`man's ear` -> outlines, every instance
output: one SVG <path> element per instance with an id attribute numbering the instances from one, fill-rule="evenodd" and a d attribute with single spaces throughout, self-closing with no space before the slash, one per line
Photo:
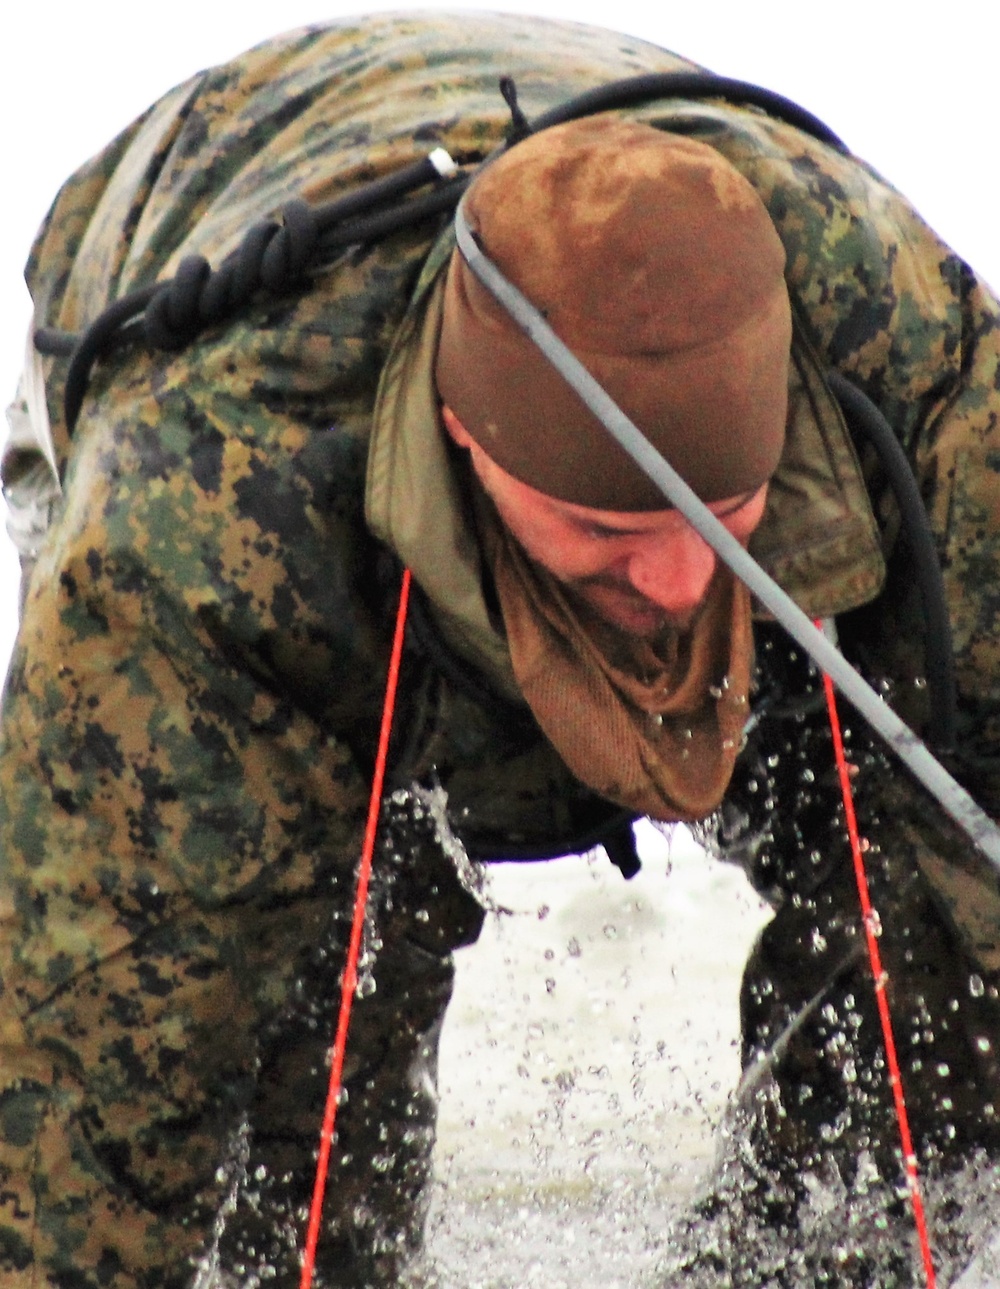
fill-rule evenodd
<path id="1" fill-rule="evenodd" d="M 441 410 L 442 420 L 449 435 L 460 448 L 470 448 L 474 441 L 472 437 L 452 410 L 446 405 L 442 403 Z"/>

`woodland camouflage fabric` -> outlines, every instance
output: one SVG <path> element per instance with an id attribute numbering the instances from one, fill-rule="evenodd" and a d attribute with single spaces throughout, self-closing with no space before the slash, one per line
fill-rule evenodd
<path id="1" fill-rule="evenodd" d="M 46 390 L 64 488 L 53 526 L 38 555 L 4 703 L 0 794 L 0 1264 L 5 1285 L 130 1289 L 194 1284 L 251 1284 L 265 1266 L 291 1287 L 321 1100 L 324 1062 L 375 741 L 399 568 L 365 531 L 362 506 L 367 432 L 381 365 L 443 226 L 435 220 L 337 258 L 301 291 L 259 301 L 171 356 L 133 344 L 97 366 L 71 443 L 60 418 L 65 361 L 46 360 Z M 502 137 L 510 118 L 495 87 L 499 73 L 513 74 L 529 117 L 581 89 L 636 72 L 691 67 L 672 55 L 603 31 L 518 18 L 379 17 L 291 34 L 178 87 L 65 185 L 27 269 L 38 323 L 76 331 L 124 292 L 169 274 L 193 251 L 220 262 L 250 223 L 295 197 L 324 202 L 444 144 L 460 162 L 482 158 Z M 757 185 L 787 246 L 791 295 L 820 357 L 855 379 L 887 414 L 915 464 L 939 541 L 956 640 L 967 773 L 996 808 L 992 758 L 1000 730 L 998 324 L 995 300 L 885 183 L 859 163 L 755 112 L 671 101 L 636 114 L 716 145 Z M 483 913 L 441 852 L 438 820 L 405 795 L 388 808 L 372 990 L 358 1002 L 321 1266 L 329 1285 L 392 1284 L 419 1229 L 419 1199 L 433 1127 L 432 1078 L 437 1029 L 450 988 L 452 947 L 475 938 Z M 606 817 L 542 743 L 530 719 L 416 646 L 407 656 L 393 782 L 442 780 L 460 832 L 556 850 Z M 888 769 L 869 813 L 891 823 L 878 843 L 905 877 L 934 947 L 926 977 L 947 954 L 952 972 L 932 1002 L 976 968 L 986 998 L 956 1052 L 1000 1034 L 989 1004 L 1000 956 L 998 884 L 938 819 L 902 824 Z M 892 554 L 888 589 L 854 624 L 872 670 L 891 678 L 898 705 L 919 723 L 921 654 L 904 554 Z M 820 781 L 785 793 L 787 825 L 747 859 L 756 881 L 791 907 L 815 839 L 798 824 L 823 811 L 822 847 L 841 829 Z M 757 1012 L 749 1001 L 756 981 L 797 979 L 811 939 L 790 929 L 791 965 L 757 959 L 747 985 L 748 1060 L 802 1000 Z M 958 1100 L 970 1134 L 997 1078 L 985 1057 Z M 805 893 L 853 944 L 828 870 Z M 733 798 L 747 819 L 778 797 L 750 787 L 757 746 Z M 7 458 L 7 488 L 25 487 L 37 462 L 24 450 Z M 763 724 L 764 733 L 792 749 L 788 727 Z M 891 503 L 878 502 L 889 542 L 895 531 Z M 901 1002 L 913 1003 L 900 944 Z M 832 967 L 821 952 L 811 968 L 825 982 Z"/>

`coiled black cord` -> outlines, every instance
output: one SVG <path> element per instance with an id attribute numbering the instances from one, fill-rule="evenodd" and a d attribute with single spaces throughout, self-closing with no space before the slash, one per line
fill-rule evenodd
<path id="1" fill-rule="evenodd" d="M 179 351 L 205 328 L 232 316 L 261 291 L 277 294 L 299 286 L 307 279 L 307 270 L 344 247 L 377 239 L 409 224 L 454 207 L 467 178 L 441 182 L 441 170 L 427 157 L 335 201 L 314 208 L 300 200 L 288 204 L 281 213 L 281 221 L 259 221 L 250 227 L 238 247 L 215 271 L 203 256 L 186 256 L 172 279 L 135 290 L 112 304 L 80 335 L 39 328 L 35 335 L 35 346 L 42 354 L 71 356 L 64 389 L 64 410 L 68 432 L 72 432 L 84 398 L 93 364 L 119 340 L 135 334 L 134 320 L 142 315 L 142 336 L 151 349 Z M 436 180 L 441 187 L 395 207 L 362 214 Z"/>

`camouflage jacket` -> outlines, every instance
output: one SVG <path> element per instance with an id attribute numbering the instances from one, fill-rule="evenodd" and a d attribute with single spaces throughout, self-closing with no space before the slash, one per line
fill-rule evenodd
<path id="1" fill-rule="evenodd" d="M 166 871 L 198 902 L 237 900 L 262 885 L 292 891 L 311 880 L 315 854 L 354 843 L 376 736 L 400 556 L 413 562 L 425 594 L 417 599 L 393 759 L 398 777 L 437 775 L 448 789 L 456 825 L 482 850 L 564 850 L 607 826 L 609 810 L 570 778 L 502 677 L 446 627 L 451 606 L 432 574 L 451 553 L 437 528 L 412 548 L 388 526 L 365 520 L 365 476 L 380 380 L 379 434 L 395 432 L 387 379 L 419 349 L 449 235 L 440 218 L 343 252 L 299 289 L 254 302 L 174 353 L 151 352 L 134 340 L 96 365 L 72 440 L 61 418 L 65 359 L 39 359 L 27 376 L 5 465 L 6 490 L 38 555 L 4 705 L 2 847 L 74 924 L 78 880 L 110 882 L 127 869 L 161 899 Z M 911 653 L 912 579 L 895 563 L 893 503 L 873 470 L 866 481 L 821 373 L 833 366 L 861 386 L 889 418 L 914 466 L 941 546 L 967 734 L 988 754 L 996 747 L 1000 702 L 995 613 L 1000 574 L 996 424 L 1000 329 L 996 301 L 888 184 L 860 162 L 754 109 L 667 99 L 632 113 L 717 146 L 759 189 L 788 251 L 788 285 L 798 319 L 792 389 L 795 427 L 755 553 L 812 613 L 864 606 L 873 659 L 895 682 L 904 710 L 919 723 L 920 648 Z M 529 117 L 586 88 L 638 72 L 692 69 L 692 64 L 639 41 L 580 26 L 509 17 L 391 15 L 295 32 L 191 80 L 163 98 L 61 189 L 26 270 L 39 324 L 76 332 L 125 292 L 171 274 L 193 252 L 220 263 L 254 219 L 273 215 L 292 197 L 325 202 L 443 145 L 460 163 L 481 159 L 503 138 L 511 117 L 497 90 L 498 73 L 512 74 Z M 29 938 L 34 913 L 20 905 Z"/>

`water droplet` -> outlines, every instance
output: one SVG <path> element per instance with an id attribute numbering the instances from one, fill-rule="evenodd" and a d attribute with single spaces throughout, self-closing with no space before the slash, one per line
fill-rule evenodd
<path id="1" fill-rule="evenodd" d="M 617 929 L 613 924 L 606 924 L 603 928 L 603 933 L 606 939 L 611 940 L 616 939 L 618 934 Z"/>
<path id="2" fill-rule="evenodd" d="M 567 952 L 571 958 L 577 958 L 581 957 L 581 948 L 578 940 L 575 937 L 570 939 L 567 945 Z"/>
<path id="3" fill-rule="evenodd" d="M 984 996 L 985 990 L 985 986 L 982 977 L 977 974 L 972 974 L 969 978 L 968 986 L 970 995 L 977 998 Z"/>
<path id="4" fill-rule="evenodd" d="M 877 938 L 881 937 L 883 929 L 879 913 L 877 909 L 871 908 L 868 912 L 865 918 L 865 924 L 868 931 L 873 937 Z"/>
<path id="5" fill-rule="evenodd" d="M 537 917 L 539 921 L 544 921 L 549 915 L 551 907 L 546 904 L 542 904 L 537 911 Z"/>

